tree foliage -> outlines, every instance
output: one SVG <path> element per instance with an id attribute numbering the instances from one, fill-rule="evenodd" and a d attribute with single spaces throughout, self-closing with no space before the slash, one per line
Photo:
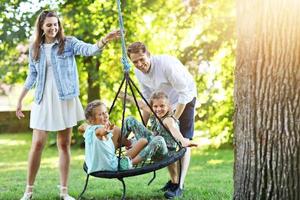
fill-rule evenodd
<path id="1" fill-rule="evenodd" d="M 233 10 L 233 0 L 209 0 L 205 1 L 193 0 L 172 0 L 168 1 L 158 0 L 122 0 L 122 11 L 126 32 L 126 44 L 136 41 L 145 42 L 153 54 L 172 54 L 180 59 L 194 76 L 197 85 L 198 95 L 196 118 L 196 129 L 215 137 L 219 137 L 221 142 L 229 142 L 232 134 L 232 122 L 233 104 L 232 100 L 234 55 L 235 36 L 234 31 L 235 16 Z M 100 0 L 96 1 L 84 0 L 80 1 L 72 0 L 66 0 L 56 4 L 64 25 L 66 35 L 72 35 L 86 42 L 94 43 L 110 31 L 119 27 L 116 1 L 110 1 Z M 81 98 L 84 105 L 89 101 L 95 98 L 102 98 L 109 106 L 121 81 L 123 72 L 120 60 L 121 56 L 121 49 L 120 42 L 115 42 L 108 45 L 100 56 L 87 58 L 77 57 L 78 70 L 80 75 L 80 82 Z M 23 82 L 27 69 L 27 60 L 21 64 L 15 61 L 20 57 L 15 44 L 28 44 L 28 33 L 32 32 L 33 21 L 38 12 L 24 12 L 21 22 L 18 26 L 21 30 L 19 35 L 15 35 L 16 41 L 13 46 L 7 35 L 1 35 L 0 51 L 7 59 L 0 61 L 0 75 L 6 83 Z M 6 18 L 0 21 L 5 30 L 12 30 L 10 24 L 18 22 L 16 18 Z M 21 1 L 15 1 L 11 3 L 7 1 L 5 5 L 14 5 L 16 14 L 20 6 Z M 121 109 L 119 105 L 112 116 L 115 120 L 120 117 Z M 135 108 L 129 107 L 129 113 L 136 114 Z M 52 5 L 46 4 L 37 9 L 48 8 Z M 12 71 L 11 76 L 7 76 L 7 71 Z M 16 68 L 12 67 L 15 62 Z"/>
<path id="2" fill-rule="evenodd" d="M 233 71 L 235 63 L 234 57 L 235 35 L 235 14 L 233 8 L 233 1 L 181 1 L 156 1 L 148 4 L 149 8 L 149 12 L 144 14 L 145 22 L 144 27 L 150 28 L 151 32 L 147 32 L 143 31 L 139 34 L 144 36 L 152 51 L 156 53 L 170 53 L 180 58 L 180 59 L 194 76 L 197 84 L 198 96 L 198 103 L 196 115 L 196 129 L 200 130 L 217 139 L 217 143 L 221 143 L 232 142 L 232 135 L 233 131 L 232 127 L 233 105 Z"/>
<path id="3" fill-rule="evenodd" d="M 48 3 L 43 1 L 40 4 L 36 5 L 34 1 L 26 1 L 16 0 L 12 1 L 2 0 L 0 6 L 0 57 L 5 59 L 0 59 L 0 82 L 11 84 L 18 82 L 22 82 L 26 77 L 26 73 L 27 69 L 28 59 L 26 59 L 28 52 L 28 46 L 30 38 L 33 32 L 34 21 L 39 13 L 40 9 L 49 9 L 47 8 L 57 9 L 60 1 L 48 1 Z"/>

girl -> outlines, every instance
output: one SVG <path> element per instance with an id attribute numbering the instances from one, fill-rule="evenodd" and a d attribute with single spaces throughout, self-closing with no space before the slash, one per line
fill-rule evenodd
<path id="1" fill-rule="evenodd" d="M 134 133 L 136 138 L 139 139 L 143 138 L 147 139 L 148 144 L 132 161 L 133 164 L 136 164 L 148 158 L 151 158 L 155 160 L 159 160 L 162 159 L 177 148 L 177 144 L 172 137 L 173 136 L 175 139 L 181 143 L 183 147 L 192 147 L 198 145 L 183 137 L 179 130 L 179 126 L 178 121 L 173 115 L 171 111 L 171 106 L 167 95 L 163 92 L 157 92 L 151 95 L 150 101 L 150 105 L 157 116 L 163 123 L 165 127 L 169 130 L 172 136 L 165 130 L 154 116 L 151 116 L 150 120 L 151 124 L 150 131 L 141 123 L 134 118 L 130 117 L 126 118 L 125 122 L 125 126 L 124 130 L 126 131 L 125 135 L 129 135 L 131 131 Z M 152 111 L 141 101 L 139 101 L 138 104 L 140 108 L 149 113 Z M 134 100 L 130 97 L 128 97 L 129 102 Z"/>
<path id="2" fill-rule="evenodd" d="M 173 151 L 175 151 L 177 147 L 177 144 L 167 131 L 164 129 L 157 119 L 152 116 L 151 115 L 150 120 L 151 124 L 150 131 L 141 123 L 132 117 L 127 118 L 125 121 L 125 131 L 127 131 L 126 135 L 133 131 L 137 139 L 146 138 L 148 143 L 148 144 L 132 161 L 133 164 L 136 164 L 148 158 L 150 158 L 154 160 L 158 160 L 162 159 L 168 155 L 171 156 Z M 195 147 L 198 145 L 183 137 L 179 129 L 179 124 L 178 120 L 174 117 L 168 97 L 164 92 L 157 92 L 151 95 L 150 101 L 150 105 L 157 116 L 161 120 L 164 125 L 170 132 L 175 139 L 181 143 L 183 147 Z M 178 179 L 179 181 L 177 162 L 168 166 L 168 170 L 170 175 L 170 180 L 165 187 L 161 189 L 165 192 L 164 196 L 169 199 L 169 191 L 173 192 L 179 188 Z M 138 100 L 138 106 L 146 112 L 151 113 L 151 110 L 146 106 L 144 102 Z M 134 100 L 130 97 L 127 99 L 132 102 Z M 180 189 L 181 194 L 178 194 L 179 197 L 182 193 L 182 190 Z"/>
<path id="3" fill-rule="evenodd" d="M 94 100 L 88 104 L 85 113 L 86 118 L 89 124 L 84 124 L 79 127 L 79 132 L 84 132 L 85 144 L 85 160 L 88 170 L 88 174 L 97 171 L 108 170 L 113 171 L 117 170 L 118 164 L 118 159 L 115 153 L 115 149 L 121 145 L 119 141 L 126 141 L 122 144 L 129 146 L 132 144 L 126 139 L 121 140 L 120 136 L 121 134 L 120 128 L 111 124 L 109 120 L 109 115 L 106 106 L 102 102 L 98 100 Z M 120 161 L 120 166 L 122 170 L 129 169 L 132 167 L 131 158 L 134 158 L 144 147 L 147 143 L 147 140 L 143 138 L 139 139 L 126 154 L 127 156 L 123 157 Z"/>
<path id="4" fill-rule="evenodd" d="M 29 50 L 29 72 L 23 89 L 18 100 L 16 115 L 19 119 L 24 117 L 22 110 L 22 103 L 23 99 L 31 88 L 35 85 L 36 89 L 35 94 L 35 100 L 31 109 L 30 126 L 33 130 L 32 144 L 28 160 L 27 185 L 23 196 L 20 200 L 28 200 L 32 198 L 33 187 L 40 164 L 42 152 L 47 138 L 47 131 L 57 131 L 57 145 L 59 153 L 60 189 L 60 198 L 64 200 L 74 200 L 74 198 L 68 195 L 67 187 L 70 161 L 70 145 L 72 128 L 79 121 L 84 119 L 84 114 L 82 106 L 79 99 L 79 84 L 75 55 L 91 56 L 101 52 L 105 45 L 109 42 L 120 37 L 120 31 L 114 31 L 108 34 L 95 44 L 89 44 L 79 40 L 74 37 L 65 37 L 61 22 L 56 13 L 52 11 L 42 11 L 38 17 L 35 24 L 35 38 Z"/>

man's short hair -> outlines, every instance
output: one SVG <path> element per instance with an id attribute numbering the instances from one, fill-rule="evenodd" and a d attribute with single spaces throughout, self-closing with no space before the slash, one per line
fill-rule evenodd
<path id="1" fill-rule="evenodd" d="M 127 55 L 130 59 L 130 54 L 132 53 L 136 54 L 137 53 L 147 53 L 150 57 L 150 54 L 145 44 L 141 42 L 136 42 L 132 43 L 132 44 L 128 46 L 127 51 Z"/>

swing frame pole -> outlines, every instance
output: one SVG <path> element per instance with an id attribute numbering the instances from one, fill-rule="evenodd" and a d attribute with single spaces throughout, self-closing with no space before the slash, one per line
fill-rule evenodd
<path id="1" fill-rule="evenodd" d="M 83 195 L 84 194 L 86 190 L 88 185 L 89 177 L 91 175 L 87 174 L 86 180 L 83 191 L 81 193 L 77 199 L 80 200 Z"/>
<path id="2" fill-rule="evenodd" d="M 126 198 L 125 199 L 126 195 L 126 185 L 123 179 L 124 178 L 118 178 L 118 180 L 122 183 L 123 189 L 121 200 L 125 200 Z"/>

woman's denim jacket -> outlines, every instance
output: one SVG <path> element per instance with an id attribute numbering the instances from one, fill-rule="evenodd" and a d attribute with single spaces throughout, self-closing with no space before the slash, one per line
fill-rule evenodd
<path id="1" fill-rule="evenodd" d="M 91 56 L 101 52 L 101 51 L 96 44 L 89 44 L 79 40 L 74 37 L 66 37 L 64 50 L 62 54 L 58 54 L 58 41 L 56 41 L 52 48 L 51 53 L 51 59 L 55 81 L 57 86 L 59 97 L 62 100 L 70 99 L 75 97 L 79 95 L 79 82 L 76 62 L 75 59 L 75 55 Z M 44 44 L 41 44 L 40 51 L 39 60 L 35 61 L 32 57 L 32 50 L 30 47 L 29 56 L 29 73 L 25 82 L 25 88 L 29 90 L 35 85 L 36 86 L 35 95 L 35 101 L 38 105 L 41 102 L 43 95 L 45 85 L 46 75 L 46 57 L 45 53 Z"/>

